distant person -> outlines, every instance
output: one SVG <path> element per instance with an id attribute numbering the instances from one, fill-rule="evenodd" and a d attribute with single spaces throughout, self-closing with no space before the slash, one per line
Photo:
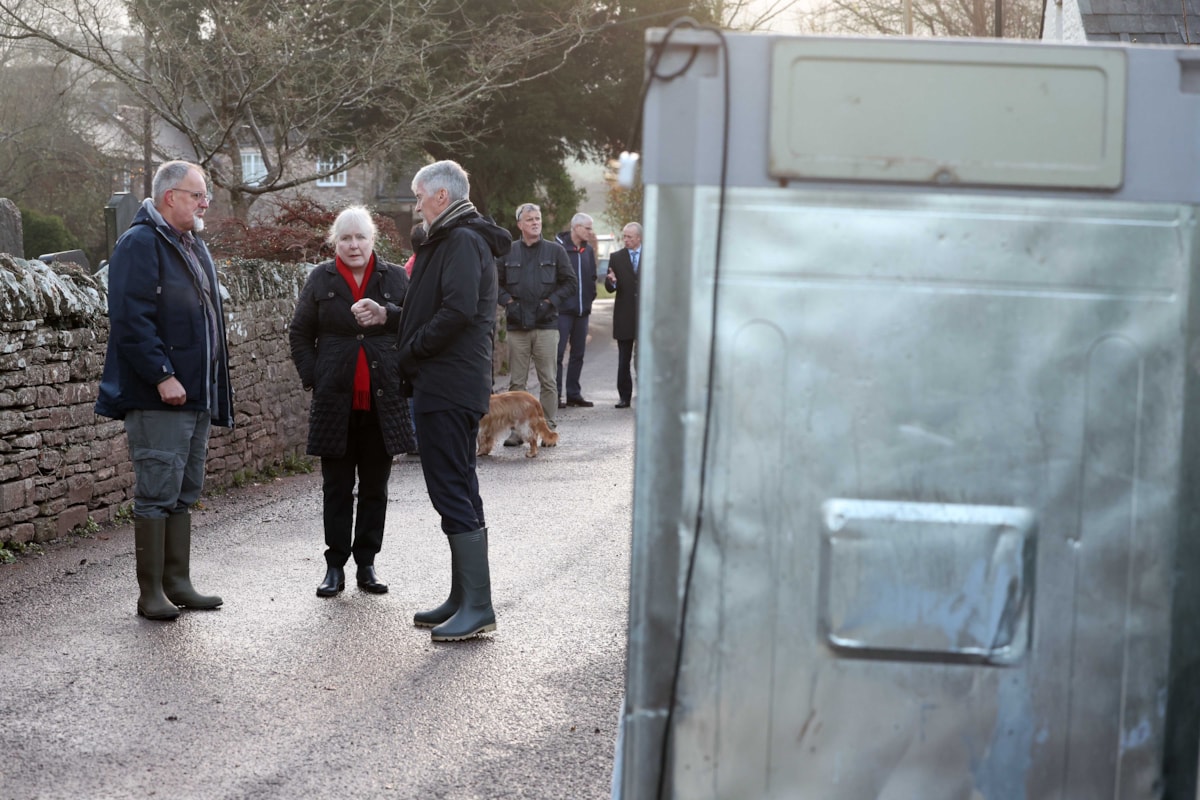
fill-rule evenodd
<path id="1" fill-rule="evenodd" d="M 416 427 L 421 443 L 421 464 L 429 496 L 452 551 L 452 581 L 449 596 L 439 607 L 414 614 L 414 626 L 431 628 L 432 641 L 459 641 L 496 628 L 495 615 L 491 600 L 488 537 L 476 468 L 477 437 L 481 418 L 488 412 L 491 392 L 492 331 L 497 305 L 496 259 L 508 252 L 512 240 L 507 231 L 479 214 L 469 199 L 469 177 L 459 164 L 446 160 L 422 167 L 411 184 L 428 237 L 418 249 L 398 339 L 403 387 L 413 397 Z"/>
<path id="2" fill-rule="evenodd" d="M 411 279 L 416 257 L 416 251 L 425 239 L 425 230 L 423 226 L 419 224 L 412 228 L 410 235 L 410 240 L 413 252 L 407 260 L 404 266 L 407 276 Z"/>
<path id="3" fill-rule="evenodd" d="M 145 199 L 129 228 L 117 242 L 108 266 L 109 340 L 95 413 L 124 421 L 135 478 L 133 506 L 139 615 L 156 620 L 176 619 L 182 607 L 213 610 L 223 604 L 221 597 L 198 594 L 190 580 L 191 509 L 202 492 L 211 424 L 233 427 L 232 397 L 225 326 L 218 277 L 206 244 L 195 236 L 204 229 L 204 215 L 211 200 L 204 170 L 186 161 L 168 161 L 159 167 L 152 181 L 152 197 Z"/>
<path id="4" fill-rule="evenodd" d="M 403 268 L 380 259 L 374 250 L 377 229 L 367 208 L 354 205 L 340 212 L 328 232 L 328 242 L 335 247 L 335 258 L 313 267 L 301 292 L 289 329 L 291 356 L 305 390 L 312 392 L 306 453 L 321 458 L 326 573 L 315 594 L 332 598 L 345 588 L 344 567 L 353 556 L 358 587 L 367 593 L 385 594 L 389 587 L 378 579 L 374 564 L 383 542 L 392 458 L 415 448 L 408 404 L 399 392 L 399 355 L 394 345 L 409 280 Z"/>
<path id="5" fill-rule="evenodd" d="M 619 400 L 615 408 L 629 408 L 631 404 L 633 385 L 631 369 L 638 326 L 638 295 L 642 234 L 642 226 L 636 222 L 629 222 L 622 230 L 624 249 L 616 251 L 610 255 L 605 283 L 607 289 L 616 293 L 613 311 L 613 336 L 618 345 L 618 362 L 617 385 Z"/>
<path id="6" fill-rule="evenodd" d="M 426 238 L 425 230 L 423 225 L 419 224 L 412 228 L 410 235 L 410 240 L 413 252 L 405 263 L 405 272 L 411 280 L 416 258 L 416 251 Z M 406 453 L 411 456 L 419 456 L 419 444 L 416 434 L 414 420 L 413 435 L 413 447 Z M 411 417 L 415 417 L 413 410 L 413 401 L 410 396 L 407 401 Z"/>
<path id="7" fill-rule="evenodd" d="M 517 209 L 516 218 L 521 237 L 498 262 L 499 302 L 506 310 L 510 373 L 509 391 L 525 391 L 531 360 L 540 385 L 539 396 L 548 425 L 554 429 L 558 394 L 555 367 L 559 336 L 558 313 L 577 292 L 576 278 L 562 244 L 541 238 L 542 216 L 538 205 L 526 202 Z M 515 435 L 504 443 L 512 447 L 521 443 Z"/>
<path id="8" fill-rule="evenodd" d="M 557 352 L 557 375 L 558 407 L 593 407 L 594 403 L 585 399 L 582 394 L 580 380 L 585 354 L 592 303 L 596 296 L 597 269 L 595 247 L 596 240 L 592 216 L 578 212 L 572 219 L 569 230 L 557 234 L 557 240 L 565 249 L 575 275 L 577 289 L 559 310 L 558 321 L 559 336 Z M 570 358 L 567 370 L 564 399 L 563 361 L 569 344 Z"/>

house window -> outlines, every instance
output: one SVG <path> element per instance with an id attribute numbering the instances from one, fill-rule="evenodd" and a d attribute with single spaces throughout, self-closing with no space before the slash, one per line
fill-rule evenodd
<path id="1" fill-rule="evenodd" d="M 256 151 L 243 151 L 241 154 L 241 164 L 244 182 L 248 185 L 253 186 L 259 185 L 267 176 L 267 171 L 261 153 Z"/>
<path id="2" fill-rule="evenodd" d="M 316 187 L 345 187 L 347 183 L 347 171 L 343 169 L 324 178 L 316 180 Z M 346 158 L 343 154 L 330 157 L 318 159 L 316 169 L 322 173 L 342 167 L 346 163 Z"/>

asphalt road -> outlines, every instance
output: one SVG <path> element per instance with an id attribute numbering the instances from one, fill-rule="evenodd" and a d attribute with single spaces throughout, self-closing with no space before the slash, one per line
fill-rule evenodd
<path id="1" fill-rule="evenodd" d="M 218 611 L 187 611 L 174 623 L 137 618 L 132 527 L 111 528 L 88 539 L 72 539 L 0 569 L 0 800 L 59 798 L 279 798 L 566 798 L 581 800 L 608 797 L 617 717 L 623 690 L 633 463 L 633 414 L 614 408 L 616 350 L 610 336 L 611 303 L 595 306 L 583 389 L 597 407 L 559 411 L 560 444 L 529 460 L 517 449 L 498 447 L 478 470 L 488 521 L 497 632 L 468 642 L 436 644 L 410 621 L 414 611 L 441 603 L 449 586 L 449 551 L 424 489 L 417 458 L 399 457 L 393 470 L 384 547 L 375 564 L 390 593 L 370 596 L 353 585 L 333 600 L 314 595 L 324 571 L 319 474 L 301 475 L 208 497 L 194 517 L 193 578 L 198 590 L 222 595 L 226 604 Z"/>

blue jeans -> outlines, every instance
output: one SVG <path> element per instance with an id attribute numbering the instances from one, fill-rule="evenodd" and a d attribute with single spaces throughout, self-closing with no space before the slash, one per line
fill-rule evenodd
<path id="1" fill-rule="evenodd" d="M 207 411 L 179 410 L 131 410 L 126 414 L 125 427 L 135 478 L 133 513 L 135 517 L 162 518 L 186 511 L 200 498 L 203 485 L 211 418 Z"/>

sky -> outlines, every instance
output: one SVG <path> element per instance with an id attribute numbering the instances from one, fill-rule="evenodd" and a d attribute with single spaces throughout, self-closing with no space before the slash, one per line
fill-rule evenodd
<path id="1" fill-rule="evenodd" d="M 770 11 L 773 7 L 783 9 L 771 21 L 766 29 L 782 33 L 796 33 L 800 32 L 797 21 L 798 13 L 811 10 L 819 6 L 823 0 L 749 0 L 747 10 L 743 17 L 750 17 L 759 16 Z"/>

